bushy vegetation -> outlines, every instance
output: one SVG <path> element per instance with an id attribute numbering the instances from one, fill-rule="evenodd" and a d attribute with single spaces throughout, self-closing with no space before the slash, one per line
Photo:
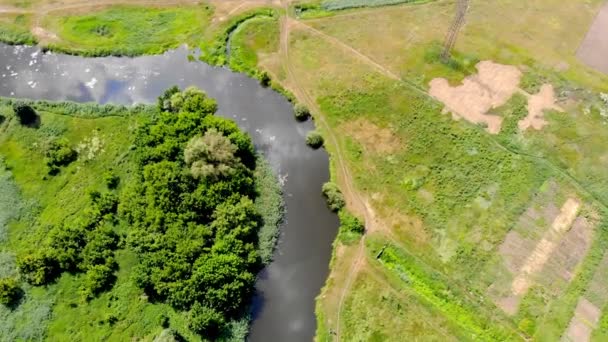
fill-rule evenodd
<path id="1" fill-rule="evenodd" d="M 311 114 L 309 109 L 304 105 L 300 103 L 298 103 L 294 105 L 294 113 L 296 120 L 300 121 L 304 121 L 308 120 Z"/>
<path id="2" fill-rule="evenodd" d="M 20 102 L 13 103 L 13 110 L 15 115 L 18 119 L 21 125 L 28 126 L 32 126 L 36 125 L 36 124 L 39 119 L 39 117 L 35 110 L 30 106 L 24 103 Z"/>
<path id="3" fill-rule="evenodd" d="M 348 245 L 352 242 L 357 240 L 364 234 L 365 230 L 365 225 L 361 220 L 344 209 L 339 211 L 340 226 L 339 229 L 338 238 L 341 242 Z"/>
<path id="4" fill-rule="evenodd" d="M 14 304 L 18 300 L 20 296 L 21 290 L 17 282 L 14 278 L 0 278 L 0 304 L 7 306 Z"/>
<path id="5" fill-rule="evenodd" d="M 326 182 L 322 188 L 322 192 L 326 199 L 329 207 L 332 211 L 337 212 L 341 210 L 346 204 L 343 196 L 337 184 L 330 182 Z"/>
<path id="6" fill-rule="evenodd" d="M 306 144 L 312 148 L 317 149 L 323 146 L 324 142 L 324 139 L 320 132 L 314 130 L 310 132 L 309 132 L 306 137 Z"/>
<path id="7" fill-rule="evenodd" d="M 157 54 L 185 43 L 193 43 L 201 37 L 210 19 L 212 9 L 207 5 L 167 8 L 149 8 L 133 6 L 114 6 L 93 14 L 49 17 L 44 24 L 52 31 L 57 33 L 62 41 L 48 45 L 47 49 L 59 52 L 89 56 L 104 56 L 108 55 L 123 56 L 134 56 L 144 54 Z"/>
<path id="8" fill-rule="evenodd" d="M 84 104 L 26 101 L 42 118 L 40 128 L 35 130 L 19 125 L 16 116 L 9 115 L 0 138 L 0 151 L 12 173 L 1 168 L 0 188 L 13 204 L 21 197 L 35 197 L 40 201 L 41 209 L 26 208 L 2 215 L 2 229 L 9 229 L 6 243 L 0 242 L 1 250 L 15 251 L 17 261 L 10 261 L 26 283 L 25 295 L 14 310 L 0 308 L 0 339 L 40 339 L 44 336 L 69 340 L 83 332 L 101 339 L 111 336 L 118 340 L 136 337 L 154 339 L 169 323 L 172 336 L 196 341 L 202 338 L 245 338 L 248 322 L 248 307 L 257 271 L 271 258 L 282 213 L 281 190 L 268 164 L 255 154 L 251 140 L 234 122 L 214 116 L 217 104 L 198 89 L 170 89 L 159 100 L 159 107 L 142 106 L 135 108 Z M 43 177 L 48 171 L 44 156 L 63 170 L 53 177 Z M 86 158 L 92 136 L 104 147 Z M 0 111 L 10 110 L 14 101 L 0 98 Z M 0 259 L 0 277 L 15 277 L 16 270 L 5 272 Z M 72 161 L 75 148 L 82 152 L 82 157 Z M 27 331 L 20 327 L 26 323 L 38 327 Z"/>

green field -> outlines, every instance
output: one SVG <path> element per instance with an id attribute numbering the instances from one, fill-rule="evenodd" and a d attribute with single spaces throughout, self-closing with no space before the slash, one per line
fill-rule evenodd
<path id="1" fill-rule="evenodd" d="M 90 15 L 79 15 L 71 14 L 46 17 L 44 27 L 58 34 L 60 41 L 56 43 L 51 43 L 50 48 L 55 50 L 88 55 L 124 55 L 129 56 L 160 53 L 183 44 L 196 44 L 209 24 L 212 10 L 208 5 L 167 8 L 150 8 L 130 6 L 115 6 Z"/>

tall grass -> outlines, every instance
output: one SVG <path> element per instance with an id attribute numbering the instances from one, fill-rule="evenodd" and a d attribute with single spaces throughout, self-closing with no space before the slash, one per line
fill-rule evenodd
<path id="1" fill-rule="evenodd" d="M 84 118 L 117 117 L 125 117 L 139 114 L 152 115 L 156 114 L 158 110 L 154 105 L 139 104 L 135 106 L 129 106 L 110 104 L 106 104 L 102 105 L 94 103 L 79 103 L 67 101 L 55 102 L 51 101 L 22 99 L 4 98 L 0 97 L 0 107 L 10 107 L 15 103 L 23 103 L 28 105 L 39 111 L 47 111 L 56 114 Z"/>
<path id="2" fill-rule="evenodd" d="M 19 190 L 14 182 L 12 173 L 7 168 L 3 159 L 0 155 L 0 242 L 4 241 L 6 237 L 9 221 L 18 217 L 21 205 L 21 196 Z"/>
<path id="3" fill-rule="evenodd" d="M 257 208 L 263 219 L 263 225 L 258 232 L 259 240 L 259 252 L 263 263 L 267 263 L 271 261 L 273 253 L 279 233 L 279 228 L 282 222 L 284 215 L 284 203 L 282 195 L 282 191 L 277 178 L 270 165 L 262 156 L 258 156 L 255 175 L 256 189 L 258 193 L 258 197 L 255 202 Z"/>

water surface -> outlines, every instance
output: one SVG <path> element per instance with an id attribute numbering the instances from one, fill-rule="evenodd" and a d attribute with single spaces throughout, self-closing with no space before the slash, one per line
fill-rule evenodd
<path id="1" fill-rule="evenodd" d="M 184 87 L 194 85 L 204 90 L 218 102 L 218 114 L 235 120 L 250 133 L 258 149 L 262 151 L 282 180 L 287 210 L 286 222 L 282 229 L 275 260 L 262 272 L 256 285 L 257 293 L 254 303 L 254 318 L 249 341 L 311 341 L 315 331 L 314 301 L 327 276 L 332 244 L 338 225 L 337 217 L 327 209 L 320 190 L 322 185 L 329 177 L 327 154 L 322 150 L 314 151 L 305 146 L 305 135 L 312 128 L 310 123 L 295 123 L 291 105 L 284 97 L 269 89 L 262 87 L 254 80 L 224 68 L 212 67 L 200 62 L 188 62 L 186 48 L 174 50 L 162 55 L 131 58 L 106 57 L 102 58 L 90 58 L 42 53 L 38 48 L 0 45 L 0 96 L 39 99 L 122 104 L 151 103 L 167 88 L 173 85 Z"/>

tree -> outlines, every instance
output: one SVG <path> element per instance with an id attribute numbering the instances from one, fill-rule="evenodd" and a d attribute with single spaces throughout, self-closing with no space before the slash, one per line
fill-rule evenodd
<path id="1" fill-rule="evenodd" d="M 36 126 L 39 120 L 39 117 L 35 110 L 30 106 L 26 104 L 19 102 L 13 103 L 13 109 L 15 114 L 18 118 L 21 125 L 28 126 Z"/>
<path id="2" fill-rule="evenodd" d="M 11 305 L 18 301 L 21 295 L 21 290 L 16 280 L 12 278 L 0 278 L 0 304 L 7 306 Z"/>
<path id="3" fill-rule="evenodd" d="M 308 108 L 302 104 L 299 103 L 294 106 L 294 112 L 296 120 L 301 121 L 307 121 L 310 116 L 310 112 Z"/>
<path id="4" fill-rule="evenodd" d="M 201 137 L 196 137 L 190 140 L 185 150 L 184 154 L 185 162 L 190 167 L 193 178 L 205 178 L 210 177 L 214 179 L 224 176 L 230 176 L 241 163 L 235 155 L 237 148 L 228 138 L 224 136 L 215 129 L 210 129 Z"/>
<path id="5" fill-rule="evenodd" d="M 323 145 L 324 141 L 324 140 L 321 134 L 317 131 L 312 131 L 307 134 L 306 140 L 306 144 L 314 149 L 318 149 L 319 148 Z"/>
<path id="6" fill-rule="evenodd" d="M 170 99 L 169 111 L 176 112 L 208 113 L 215 113 L 217 109 L 217 103 L 212 99 L 207 97 L 206 93 L 195 87 L 188 87 L 182 92 L 177 92 L 172 95 Z"/>
<path id="7" fill-rule="evenodd" d="M 339 188 L 334 182 L 328 182 L 323 185 L 322 190 L 323 194 L 326 198 L 328 205 L 332 211 L 336 212 L 342 209 L 345 205 L 345 201 L 343 196 Z"/>
<path id="8" fill-rule="evenodd" d="M 158 99 L 157 103 L 159 110 L 164 111 L 171 111 L 171 104 L 170 100 L 173 95 L 180 92 L 180 90 L 177 86 L 173 86 L 165 90 L 165 91 Z"/>

